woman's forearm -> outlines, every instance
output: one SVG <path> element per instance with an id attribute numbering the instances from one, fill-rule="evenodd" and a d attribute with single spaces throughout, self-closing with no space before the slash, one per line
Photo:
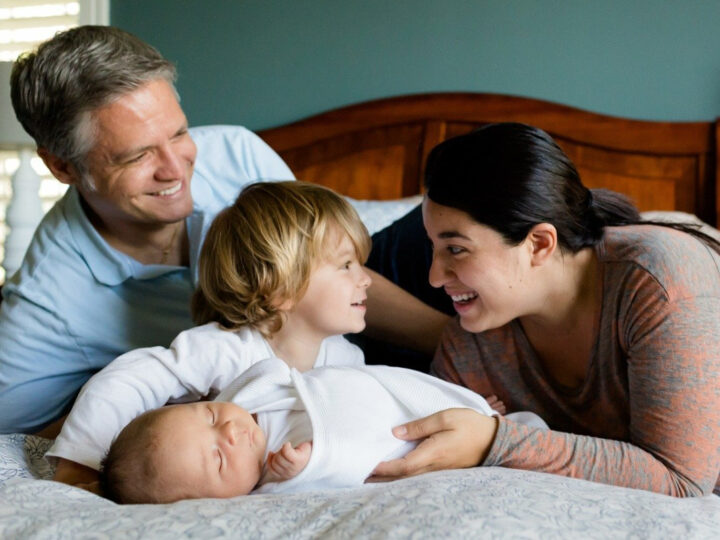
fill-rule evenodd
<path id="1" fill-rule="evenodd" d="M 650 452 L 628 442 L 533 428 L 518 424 L 500 417 L 497 436 L 483 465 L 497 466 L 550 473 L 593 481 L 601 483 L 651 491 L 679 497 L 703 495 L 712 492 L 715 479 L 710 477 L 704 481 L 688 478 L 661 461 Z"/>

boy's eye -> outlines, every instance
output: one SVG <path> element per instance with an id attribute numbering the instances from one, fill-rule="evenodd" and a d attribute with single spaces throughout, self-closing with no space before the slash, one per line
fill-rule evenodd
<path id="1" fill-rule="evenodd" d="M 223 460 L 222 459 L 222 454 L 218 448 L 217 452 L 218 464 L 218 470 L 221 471 L 222 469 Z"/>

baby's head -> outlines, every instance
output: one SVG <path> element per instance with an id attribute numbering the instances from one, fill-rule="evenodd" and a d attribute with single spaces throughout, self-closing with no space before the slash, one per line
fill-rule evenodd
<path id="1" fill-rule="evenodd" d="M 125 427 L 113 444 L 102 466 L 102 486 L 105 496 L 120 503 L 138 504 L 147 503 L 168 503 L 183 499 L 200 498 L 225 498 L 248 494 L 261 478 L 266 448 L 266 437 L 251 414 L 233 403 L 209 401 L 169 406 L 144 413 Z"/>
<path id="2" fill-rule="evenodd" d="M 193 317 L 197 325 L 215 321 L 230 329 L 248 325 L 269 337 L 280 329 L 283 321 L 281 305 L 299 300 L 307 288 L 313 268 L 330 256 L 344 238 L 348 240 L 361 264 L 365 262 L 370 251 L 371 241 L 366 229 L 353 207 L 342 197 L 328 188 L 299 181 L 283 182 L 262 182 L 249 185 L 241 193 L 233 205 L 222 211 L 214 220 L 206 236 L 199 261 L 199 280 L 192 304 Z"/>

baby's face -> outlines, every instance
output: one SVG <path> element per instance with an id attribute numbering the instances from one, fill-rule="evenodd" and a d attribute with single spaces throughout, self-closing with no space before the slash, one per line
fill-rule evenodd
<path id="1" fill-rule="evenodd" d="M 167 496 L 173 500 L 188 498 L 226 498 L 249 493 L 261 478 L 267 439 L 251 414 L 233 403 L 211 401 L 171 406 L 164 409 L 162 418 L 158 420 L 157 428 L 159 448 L 154 457 L 168 491 Z"/>

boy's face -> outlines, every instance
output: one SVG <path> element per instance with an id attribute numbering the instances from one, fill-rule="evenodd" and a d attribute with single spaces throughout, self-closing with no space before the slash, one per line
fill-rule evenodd
<path id="1" fill-rule="evenodd" d="M 307 331 L 322 339 L 334 335 L 361 332 L 365 327 L 367 289 L 372 280 L 357 257 L 353 243 L 347 233 L 338 234 L 328 239 L 327 256 L 312 269 L 307 289 L 303 295 L 289 311 L 288 317 L 300 317 L 303 322 L 302 326 Z"/>
<path id="2" fill-rule="evenodd" d="M 259 481 L 263 468 L 266 445 L 266 437 L 251 414 L 233 403 L 212 401 L 186 404 L 166 407 L 156 425 L 158 449 L 153 458 L 158 468 L 162 486 L 166 486 L 165 500 L 170 501 L 188 498 L 225 498 L 248 494 Z"/>

